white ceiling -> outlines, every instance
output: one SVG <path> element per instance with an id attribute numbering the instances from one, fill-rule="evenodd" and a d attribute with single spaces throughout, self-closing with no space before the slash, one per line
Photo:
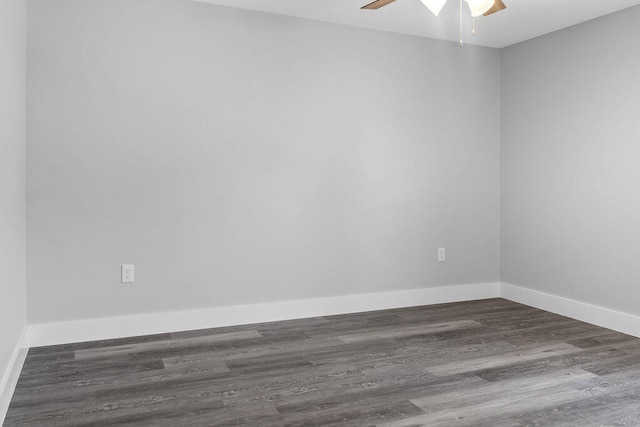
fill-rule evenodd
<path id="1" fill-rule="evenodd" d="M 374 0 L 195 0 L 208 3 L 329 22 L 444 40 L 457 41 L 459 29 L 459 0 L 449 0 L 438 17 L 433 16 L 420 0 L 399 0 L 379 10 L 361 10 L 360 7 Z M 640 0 L 503 0 L 509 8 L 494 15 L 477 18 L 478 35 L 475 39 L 470 33 L 471 18 L 467 8 L 465 11 L 465 43 L 501 48 L 626 8 L 640 4 Z"/>

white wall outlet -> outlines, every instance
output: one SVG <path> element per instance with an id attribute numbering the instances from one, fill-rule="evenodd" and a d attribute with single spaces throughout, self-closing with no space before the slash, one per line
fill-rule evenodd
<path id="1" fill-rule="evenodd" d="M 135 279 L 134 272 L 134 265 L 122 265 L 121 276 L 121 282 L 124 283 L 133 283 Z"/>
<path id="2" fill-rule="evenodd" d="M 444 248 L 438 248 L 438 262 L 442 262 L 446 261 L 446 249 Z"/>

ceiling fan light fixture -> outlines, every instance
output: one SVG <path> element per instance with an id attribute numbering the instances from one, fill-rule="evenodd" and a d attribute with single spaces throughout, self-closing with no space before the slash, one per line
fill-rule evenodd
<path id="1" fill-rule="evenodd" d="M 426 7 L 436 16 L 438 16 L 443 7 L 447 0 L 421 0 Z"/>
<path id="2" fill-rule="evenodd" d="M 494 4 L 496 0 L 466 0 L 469 6 L 473 17 L 477 17 L 482 15 L 488 11 Z"/>

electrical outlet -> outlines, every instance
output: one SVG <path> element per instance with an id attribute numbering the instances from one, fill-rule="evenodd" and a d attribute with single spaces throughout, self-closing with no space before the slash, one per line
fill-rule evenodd
<path id="1" fill-rule="evenodd" d="M 446 260 L 446 249 L 444 248 L 438 248 L 438 262 L 445 262 Z"/>
<path id="2" fill-rule="evenodd" d="M 134 275 L 134 265 L 122 265 L 121 276 L 121 282 L 124 283 L 133 283 L 135 278 Z"/>

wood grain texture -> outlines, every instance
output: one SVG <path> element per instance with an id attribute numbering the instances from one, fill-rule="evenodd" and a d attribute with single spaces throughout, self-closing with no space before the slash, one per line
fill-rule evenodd
<path id="1" fill-rule="evenodd" d="M 506 9 L 507 6 L 501 1 L 503 0 L 495 0 L 494 4 L 493 5 L 488 11 L 483 14 L 484 16 L 488 16 L 495 13 L 500 11 Z"/>
<path id="2" fill-rule="evenodd" d="M 500 299 L 487 300 L 239 326 L 30 349 L 5 421 L 5 426 L 332 426 L 640 426 L 640 339 Z"/>
<path id="3" fill-rule="evenodd" d="M 377 0 L 375 1 L 370 3 L 366 5 L 361 7 L 361 9 L 369 10 L 373 10 L 378 9 L 391 3 L 395 1 L 396 0 Z"/>

